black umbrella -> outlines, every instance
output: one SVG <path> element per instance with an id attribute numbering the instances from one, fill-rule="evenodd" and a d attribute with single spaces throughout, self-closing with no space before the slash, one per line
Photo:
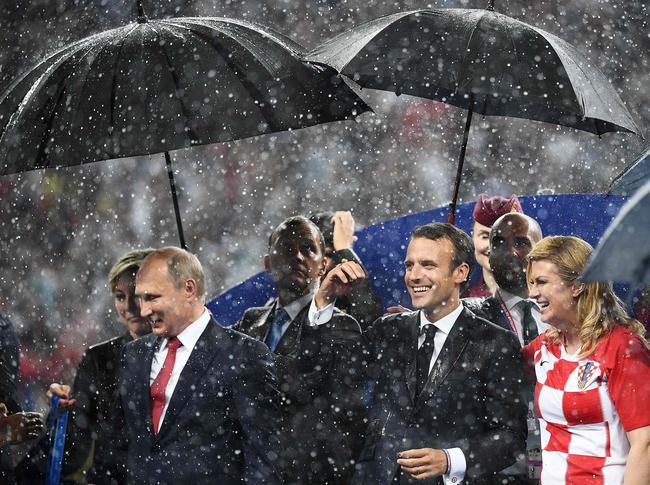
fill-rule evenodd
<path id="1" fill-rule="evenodd" d="M 640 156 L 626 169 L 614 178 L 608 190 L 608 194 L 631 195 L 637 190 L 646 182 L 650 180 L 650 145 L 648 145 Z"/>
<path id="2" fill-rule="evenodd" d="M 48 56 L 16 81 L 0 98 L 0 175 L 36 169 L 76 165 L 102 160 L 164 152 L 170 181 L 181 245 L 185 248 L 169 150 L 232 140 L 351 118 L 369 109 L 338 77 L 332 69 L 302 62 L 303 48 L 280 34 L 248 22 L 222 18 L 176 18 L 147 21 L 140 5 L 138 22 L 91 36 L 69 45 Z"/>
<path id="3" fill-rule="evenodd" d="M 627 131 L 639 134 L 639 130 L 616 92 L 604 75 L 573 47 L 559 38 L 540 29 L 493 11 L 492 0 L 487 10 L 453 9 L 419 10 L 388 15 L 360 25 L 333 38 L 311 52 L 308 59 L 321 65 L 328 65 L 357 82 L 362 87 L 391 91 L 442 101 L 468 110 L 450 213 L 450 223 L 453 220 L 469 131 L 473 112 L 489 115 L 516 117 L 558 124 L 599 134 L 611 131 Z"/>

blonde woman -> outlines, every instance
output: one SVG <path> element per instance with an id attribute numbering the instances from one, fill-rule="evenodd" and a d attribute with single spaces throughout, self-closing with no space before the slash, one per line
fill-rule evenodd
<path id="1" fill-rule="evenodd" d="M 642 325 L 627 315 L 609 283 L 583 282 L 579 279 L 593 248 L 584 241 L 575 237 L 556 236 L 542 239 L 528 255 L 528 275 L 530 296 L 540 306 L 541 319 L 553 327 L 524 348 L 525 355 L 534 365 L 536 381 L 535 409 L 541 425 L 543 466 L 541 480 L 543 485 L 569 484 L 573 485 L 602 484 L 649 485 L 650 479 L 650 353 Z"/>

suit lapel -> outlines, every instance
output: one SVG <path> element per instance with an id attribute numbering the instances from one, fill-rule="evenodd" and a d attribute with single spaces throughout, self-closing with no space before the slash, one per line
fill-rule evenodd
<path id="1" fill-rule="evenodd" d="M 412 403 L 416 403 L 417 373 L 417 358 L 420 315 L 419 311 L 407 316 L 406 322 L 406 347 L 402 353 L 406 358 L 406 383 Z"/>
<path id="2" fill-rule="evenodd" d="M 156 438 L 160 439 L 170 427 L 178 417 L 180 412 L 194 392 L 194 389 L 198 388 L 197 384 L 203 377 L 218 352 L 218 346 L 216 342 L 218 338 L 219 324 L 212 317 L 206 328 L 195 345 L 187 362 L 180 375 L 170 401 L 161 426 Z"/>
<path id="3" fill-rule="evenodd" d="M 455 365 L 469 341 L 470 335 L 469 325 L 471 324 L 472 317 L 468 310 L 464 308 L 452 328 L 437 358 L 421 397 L 418 401 L 420 404 L 427 401 L 433 397 L 441 384 Z"/>
<path id="4" fill-rule="evenodd" d="M 249 333 L 250 336 L 255 339 L 264 342 L 266 336 L 271 322 L 270 316 L 272 315 L 277 307 L 278 304 L 277 299 L 269 305 L 262 309 L 262 310 L 255 320 L 250 328 Z"/>
<path id="5" fill-rule="evenodd" d="M 150 379 L 152 363 L 155 352 L 161 344 L 162 340 L 159 336 L 158 338 L 153 338 L 145 344 L 143 359 L 144 365 L 135 365 L 131 366 L 125 371 L 130 373 L 137 388 L 134 395 L 142 398 L 135 400 L 137 411 L 141 419 L 141 422 L 145 423 L 145 427 L 150 433 L 153 428 L 151 412 Z"/>

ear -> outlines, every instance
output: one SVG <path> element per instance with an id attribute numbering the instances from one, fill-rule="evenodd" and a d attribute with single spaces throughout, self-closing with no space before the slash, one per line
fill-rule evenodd
<path id="1" fill-rule="evenodd" d="M 185 286 L 184 287 L 185 291 L 188 296 L 196 296 L 197 292 L 197 285 L 195 280 L 191 279 L 187 279 L 185 282 Z"/>
<path id="2" fill-rule="evenodd" d="M 574 282 L 571 289 L 573 298 L 578 298 L 583 291 L 585 290 L 586 286 L 584 283 L 578 282 Z"/>
<path id="3" fill-rule="evenodd" d="M 458 285 L 462 285 L 468 279 L 470 268 L 467 263 L 463 263 L 456 267 L 453 272 L 454 283 Z"/>
<path id="4" fill-rule="evenodd" d="M 326 271 L 326 268 L 329 258 L 324 256 L 321 261 L 319 270 L 318 275 L 320 277 L 324 276 Z"/>
<path id="5" fill-rule="evenodd" d="M 270 258 L 269 254 L 265 254 L 263 258 L 263 260 L 264 268 L 266 272 L 270 272 Z"/>

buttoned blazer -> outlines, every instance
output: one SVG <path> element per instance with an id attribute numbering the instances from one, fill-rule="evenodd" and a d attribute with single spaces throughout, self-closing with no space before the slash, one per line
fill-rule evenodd
<path id="1" fill-rule="evenodd" d="M 281 483 L 278 455 L 281 424 L 279 390 L 273 362 L 268 349 L 258 342 L 234 330 L 223 328 L 212 318 L 196 344 L 178 380 L 158 434 L 153 435 L 149 389 L 152 359 L 161 339 L 150 334 L 125 346 L 122 372 L 119 380 L 117 408 L 114 423 L 114 439 L 119 440 L 112 467 L 119 476 L 119 461 L 125 460 L 128 483 L 165 484 L 202 484 Z"/>
<path id="2" fill-rule="evenodd" d="M 358 323 L 351 317 L 336 310 L 331 321 L 316 328 L 309 326 L 308 317 L 309 305 L 306 305 L 291 323 L 282 337 L 274 353 L 283 399 L 283 408 L 286 426 L 283 435 L 286 464 L 285 483 L 314 484 L 349 483 L 353 469 L 353 462 L 360 450 L 366 425 L 366 412 L 358 385 L 357 376 L 350 372 L 356 369 L 349 361 L 352 349 L 360 343 L 361 333 Z M 267 334 L 278 302 L 274 300 L 266 306 L 248 309 L 235 327 L 258 340 L 263 340 Z"/>
<path id="3" fill-rule="evenodd" d="M 458 447 L 463 451 L 467 464 L 464 484 L 494 485 L 496 473 L 514 462 L 525 449 L 527 408 L 523 398 L 523 367 L 521 349 L 511 333 L 464 309 L 453 326 L 437 359 L 421 396 L 416 396 L 416 359 L 420 317 L 419 312 L 409 312 L 381 318 L 364 334 L 366 372 L 375 384 L 372 408 L 365 442 L 352 483 L 374 485 L 401 483 L 442 484 L 442 479 L 414 480 L 401 471 L 396 461 L 399 451 L 426 448 L 445 449 Z"/>

